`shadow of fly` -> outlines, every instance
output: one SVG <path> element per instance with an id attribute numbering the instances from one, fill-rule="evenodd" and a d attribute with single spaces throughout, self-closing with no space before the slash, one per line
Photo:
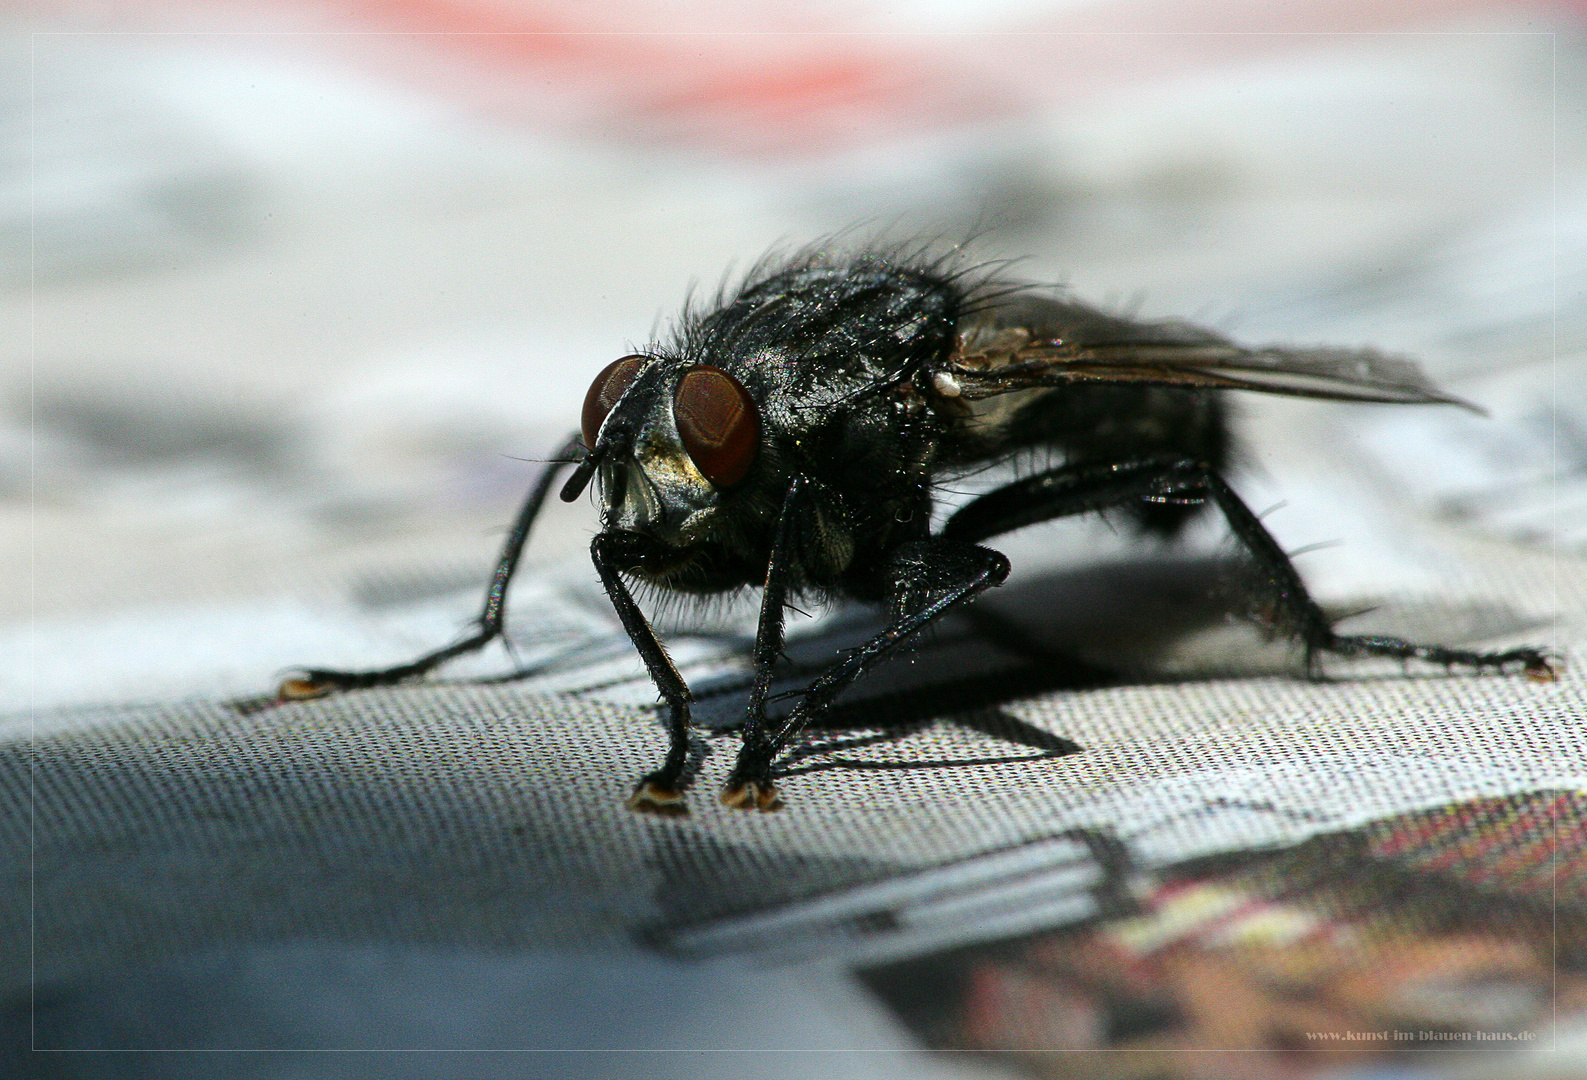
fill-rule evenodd
<path id="1" fill-rule="evenodd" d="M 922 628 L 1006 578 L 1010 562 L 983 541 L 1037 523 L 1089 512 L 1121 512 L 1142 531 L 1171 537 L 1196 513 L 1215 506 L 1253 562 L 1264 620 L 1305 647 L 1307 674 L 1318 675 L 1320 655 L 1383 656 L 1475 670 L 1517 668 L 1538 681 L 1555 677 L 1546 655 L 1535 648 L 1483 653 L 1378 636 L 1338 635 L 1271 534 L 1224 480 L 1232 442 L 1223 391 L 1242 390 L 1349 401 L 1474 407 L 1441 392 L 1408 360 L 1363 349 L 1248 347 L 1186 322 L 1136 322 L 988 271 L 899 251 L 830 254 L 818 249 L 760 265 L 709 304 L 687 306 L 669 340 L 613 361 L 594 378 L 583 407 L 581 427 L 542 475 L 515 520 L 472 633 L 406 664 L 375 671 L 308 670 L 282 684 L 281 697 L 290 699 L 411 680 L 502 635 L 507 589 L 535 519 L 562 470 L 573 469 L 559 495 L 570 502 L 597 480 L 603 521 L 590 549 L 601 582 L 664 700 L 671 745 L 659 768 L 639 780 L 628 802 L 637 812 L 686 813 L 691 693 L 632 595 L 635 582 L 669 594 L 712 595 L 756 585 L 763 589 L 741 748 L 720 798 L 730 808 L 769 810 L 779 807 L 777 759 L 797 732 L 829 711 L 842 691 Z M 882 604 L 888 623 L 869 640 L 841 654 L 805 688 L 784 720 L 768 721 L 768 697 L 784 641 L 784 608 L 803 597 Z M 934 498 L 942 483 L 1025 454 L 1060 462 L 972 499 L 932 532 Z"/>

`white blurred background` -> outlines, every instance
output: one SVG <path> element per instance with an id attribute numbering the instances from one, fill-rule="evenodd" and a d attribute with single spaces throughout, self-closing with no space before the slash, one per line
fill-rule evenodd
<path id="1" fill-rule="evenodd" d="M 977 257 L 1024 257 L 1017 272 L 1144 315 L 1200 318 L 1246 339 L 1374 345 L 1416 354 L 1451 389 L 1485 403 L 1494 417 L 1248 402 L 1252 430 L 1310 430 L 1310 440 L 1251 462 L 1293 509 L 1271 524 L 1290 545 L 1346 537 L 1345 561 L 1404 545 L 1351 520 L 1330 474 L 1365 469 L 1392 499 L 1476 536 L 1567 553 L 1587 548 L 1587 80 L 1581 4 L 1323 0 L 1276 6 L 1247 0 L 939 0 L 907 9 L 870 0 L 795 5 L 618 0 L 595 11 L 553 0 L 351 0 L 340 3 L 42 3 L 0 16 L 0 345 L 7 358 L 0 390 L 0 682 L 13 706 L 262 693 L 288 664 L 389 662 L 445 640 L 470 612 L 506 519 L 603 364 L 654 334 L 694 281 L 710 287 L 769 248 L 847 229 L 973 240 Z M 530 557 L 580 573 L 592 508 L 556 507 Z M 403 622 L 404 604 L 456 596 Z M 1327 562 L 1306 564 L 1329 593 Z"/>

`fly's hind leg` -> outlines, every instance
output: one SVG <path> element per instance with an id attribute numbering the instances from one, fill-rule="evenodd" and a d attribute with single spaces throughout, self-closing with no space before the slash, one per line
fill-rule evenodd
<path id="1" fill-rule="evenodd" d="M 889 583 L 889 626 L 830 667 L 805 690 L 792 713 L 775 733 L 752 739 L 747 736 L 723 794 L 723 802 L 732 807 L 770 809 L 778 806 L 772 776 L 772 761 L 796 732 L 827 708 L 853 682 L 919 630 L 936 620 L 952 607 L 995 585 L 1001 584 L 1009 572 L 1009 561 L 999 552 L 972 544 L 938 538 L 905 543 L 888 556 L 883 569 Z"/>
<path id="2" fill-rule="evenodd" d="M 284 700 L 298 700 L 317 697 L 337 691 L 387 685 L 422 676 L 452 658 L 480 649 L 503 633 L 506 594 L 532 527 L 558 474 L 583 451 L 582 440 L 574 434 L 555 454 L 520 509 L 511 528 L 488 587 L 485 601 L 472 633 L 448 646 L 432 651 L 410 662 L 383 669 L 364 671 L 350 671 L 310 668 L 282 683 L 277 695 Z"/>
<path id="3" fill-rule="evenodd" d="M 1495 652 L 1484 652 L 1419 644 L 1389 636 L 1336 634 L 1321 609 L 1309 595 L 1289 558 L 1246 504 L 1216 474 L 1208 472 L 1203 480 L 1233 531 L 1250 552 L 1286 615 L 1295 620 L 1300 640 L 1306 648 L 1308 671 L 1316 672 L 1315 654 L 1323 651 L 1349 657 L 1384 656 L 1405 660 L 1413 658 L 1448 667 L 1461 666 L 1480 671 L 1490 668 L 1499 672 L 1514 665 L 1535 681 L 1552 682 L 1556 675 L 1545 654 L 1538 649 L 1527 647 Z"/>
<path id="4" fill-rule="evenodd" d="M 1387 636 L 1352 636 L 1336 634 L 1324 612 L 1313 600 L 1288 556 L 1251 510 L 1216 472 L 1203 463 L 1180 459 L 1149 459 L 1105 465 L 1066 466 L 1024 478 L 972 501 L 953 515 L 943 528 L 942 536 L 972 542 L 1042 521 L 1144 501 L 1215 503 L 1254 561 L 1281 620 L 1306 649 L 1308 670 L 1316 673 L 1315 656 L 1324 651 L 1346 656 L 1386 656 L 1482 670 L 1520 666 L 1529 677 L 1546 682 L 1555 676 L 1546 656 L 1538 649 L 1522 648 L 1499 652 L 1481 652 L 1418 644 Z"/>

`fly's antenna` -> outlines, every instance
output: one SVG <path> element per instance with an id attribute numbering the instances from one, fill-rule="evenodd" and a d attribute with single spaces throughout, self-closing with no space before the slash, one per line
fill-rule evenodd
<path id="1" fill-rule="evenodd" d="M 587 451 L 585 455 L 560 491 L 559 498 L 564 502 L 573 502 L 582 494 L 600 463 L 602 455 L 599 451 Z"/>

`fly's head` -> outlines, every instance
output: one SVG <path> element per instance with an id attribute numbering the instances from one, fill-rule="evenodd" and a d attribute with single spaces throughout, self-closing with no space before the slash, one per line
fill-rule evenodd
<path id="1" fill-rule="evenodd" d="M 950 349 L 960 296 L 953 283 L 872 257 L 842 263 L 813 257 L 762 277 L 710 309 L 685 310 L 669 342 L 614 361 L 595 378 L 585 400 L 581 427 L 588 454 L 562 492 L 571 501 L 596 475 L 600 477 L 605 531 L 649 539 L 647 564 L 636 572 L 674 588 L 725 589 L 730 578 L 756 579 L 788 487 L 794 474 L 808 478 L 822 494 L 810 511 L 814 549 L 830 557 L 820 570 L 828 578 L 842 572 L 851 543 L 822 540 L 842 520 L 884 542 L 900 498 L 912 506 L 923 488 L 935 430 L 908 373 Z"/>
<path id="2" fill-rule="evenodd" d="M 642 534 L 679 549 L 707 540 L 718 527 L 725 500 L 749 475 L 759 457 L 762 424 L 758 405 L 737 379 L 717 367 L 636 353 L 613 362 L 596 377 L 586 396 L 582 414 L 582 433 L 588 456 L 562 493 L 564 499 L 575 498 L 594 471 L 600 473 L 604 529 Z"/>

